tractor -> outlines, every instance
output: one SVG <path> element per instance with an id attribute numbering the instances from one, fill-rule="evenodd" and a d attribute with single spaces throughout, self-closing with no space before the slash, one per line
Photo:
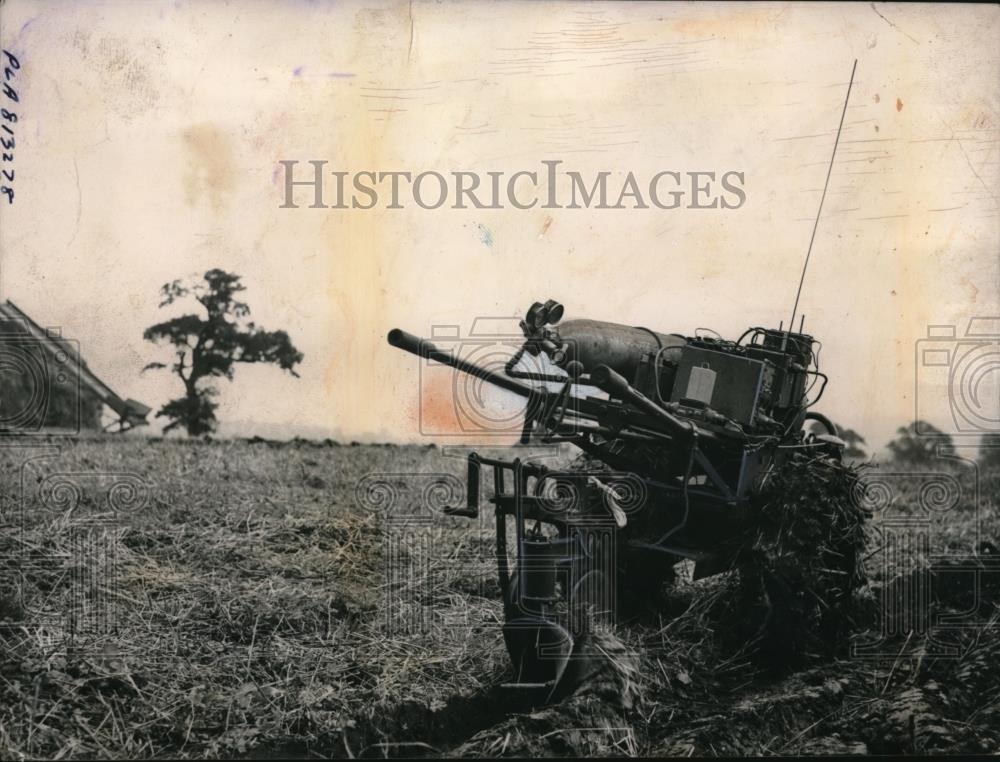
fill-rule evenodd
<path id="1" fill-rule="evenodd" d="M 822 396 L 828 378 L 818 369 L 817 340 L 802 332 L 752 326 L 735 341 L 704 333 L 689 336 L 588 319 L 563 320 L 564 306 L 550 300 L 533 304 L 519 325 L 525 340 L 502 367 L 483 367 L 397 328 L 388 333 L 388 344 L 490 383 L 526 400 L 521 442 L 570 443 L 582 451 L 574 466 L 556 469 L 532 460 L 490 458 L 475 452 L 468 454 L 466 504 L 445 509 L 448 514 L 477 518 L 482 508 L 483 480 L 492 484 L 491 502 L 495 514 L 497 573 L 505 610 L 504 639 L 515 669 L 513 685 L 548 689 L 582 680 L 588 660 L 573 658 L 594 626 L 631 616 L 639 600 L 648 603 L 684 560 L 694 580 L 733 569 L 742 539 L 756 521 L 755 502 L 773 470 L 795 458 L 840 463 L 844 445 L 831 421 L 811 408 Z M 853 578 L 857 559 L 848 551 L 823 562 Z"/>

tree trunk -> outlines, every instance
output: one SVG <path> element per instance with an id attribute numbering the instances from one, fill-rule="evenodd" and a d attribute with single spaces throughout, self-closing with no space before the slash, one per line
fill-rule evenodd
<path id="1" fill-rule="evenodd" d="M 199 408 L 199 399 L 194 381 L 189 379 L 185 379 L 185 396 L 189 403 L 185 424 L 189 437 L 194 437 L 199 435 L 200 431 L 200 423 L 197 412 Z"/>

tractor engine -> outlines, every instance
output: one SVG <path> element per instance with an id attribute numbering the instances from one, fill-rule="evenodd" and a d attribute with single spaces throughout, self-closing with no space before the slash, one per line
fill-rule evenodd
<path id="1" fill-rule="evenodd" d="M 630 387 L 668 410 L 687 418 L 720 425 L 734 425 L 745 431 L 774 432 L 802 422 L 805 386 L 810 378 L 826 377 L 812 369 L 814 339 L 806 334 L 756 328 L 748 329 L 737 342 L 702 336 L 689 339 L 679 334 L 663 334 L 644 328 L 584 319 L 571 320 L 558 324 L 564 308 L 552 301 L 535 304 L 521 323 L 526 339 L 524 351 L 536 356 L 541 353 L 575 379 L 604 366 L 629 381 Z"/>

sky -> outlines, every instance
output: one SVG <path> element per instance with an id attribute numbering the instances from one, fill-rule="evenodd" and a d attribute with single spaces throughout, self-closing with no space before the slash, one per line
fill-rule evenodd
<path id="1" fill-rule="evenodd" d="M 119 393 L 157 407 L 180 392 L 176 378 L 140 370 L 163 355 L 141 338 L 144 327 L 177 313 L 158 308 L 161 284 L 218 267 L 241 274 L 255 322 L 287 330 L 305 357 L 298 380 L 268 367 L 243 366 L 221 390 L 221 420 L 363 440 L 432 441 L 448 426 L 435 418 L 452 381 L 385 344 L 393 326 L 425 335 L 447 324 L 467 335 L 476 317 L 519 317 L 535 301 L 557 298 L 567 314 L 689 334 L 705 326 L 733 339 L 749 326 L 789 320 L 854 60 L 858 65 L 800 304 L 807 331 L 822 340 L 821 366 L 831 380 L 818 409 L 881 446 L 918 412 L 942 428 L 954 427 L 945 368 L 922 363 L 929 325 L 954 326 L 955 339 L 934 339 L 958 347 L 972 317 L 1000 316 L 1000 240 L 998 164 L 1000 109 L 1000 11 L 996 6 L 847 4 L 387 3 L 42 2 L 9 0 L 0 8 L 1 45 L 19 58 L 14 205 L 0 197 L 0 295 L 78 343 L 90 366 Z M 326 161 L 328 171 L 538 172 L 549 159 L 588 178 L 607 170 L 613 181 L 665 171 L 742 172 L 746 201 L 735 209 L 424 209 L 410 202 L 402 209 L 334 209 L 284 208 L 282 161 Z M 977 405 L 990 407 L 998 392 L 994 370 Z"/>

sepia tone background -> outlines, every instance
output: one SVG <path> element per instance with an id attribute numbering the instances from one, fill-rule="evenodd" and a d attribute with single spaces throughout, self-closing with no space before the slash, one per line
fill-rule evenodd
<path id="1" fill-rule="evenodd" d="M 239 367 L 235 384 L 222 387 L 220 419 L 236 429 L 361 439 L 419 440 L 417 360 L 387 347 L 384 336 L 392 326 L 427 335 L 435 323 L 469 325 L 476 316 L 520 315 L 534 300 L 559 299 L 570 317 L 592 317 L 688 334 L 707 326 L 733 339 L 750 325 L 776 325 L 790 314 L 854 58 L 859 66 L 802 301 L 806 330 L 824 341 L 820 362 L 832 379 L 820 409 L 881 445 L 914 416 L 915 344 L 932 324 L 956 324 L 961 335 L 970 316 L 1000 314 L 998 162 L 1000 147 L 1000 12 L 996 6 L 831 4 L 378 3 L 44 2 L 8 0 L 0 6 L 2 45 L 21 58 L 15 205 L 0 204 L 0 298 L 10 298 L 41 323 L 79 341 L 88 364 L 116 390 L 157 407 L 179 391 L 169 375 L 139 372 L 160 355 L 140 338 L 143 328 L 172 314 L 157 309 L 159 285 L 216 266 L 242 274 L 256 323 L 287 330 L 306 357 L 298 380 L 270 368 Z M 562 159 L 564 169 L 649 177 L 659 171 L 743 171 L 747 202 L 738 210 L 622 210 L 282 209 L 281 159 L 326 159 L 330 170 L 538 171 L 543 160 Z"/>

